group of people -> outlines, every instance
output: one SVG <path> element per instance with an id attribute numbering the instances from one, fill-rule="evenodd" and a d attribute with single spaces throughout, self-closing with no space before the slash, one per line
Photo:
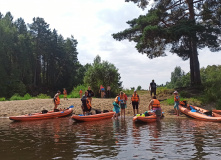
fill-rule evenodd
<path id="1" fill-rule="evenodd" d="M 105 91 L 105 89 L 101 84 L 100 86 L 99 93 L 101 94 L 101 98 L 110 98 L 111 96 L 111 88 L 109 84 L 107 87 L 107 91 Z"/>
<path id="2" fill-rule="evenodd" d="M 121 117 L 125 117 L 125 108 L 127 108 L 127 102 L 128 98 L 126 94 L 125 93 L 121 91 L 120 94 L 118 94 L 113 103 L 115 113 L 113 117 L 115 120 L 119 116 L 121 111 Z M 156 84 L 153 79 L 149 86 L 150 94 L 152 98 L 152 99 L 149 103 L 148 109 L 151 110 L 156 113 L 158 120 L 162 115 L 162 111 L 159 100 L 157 100 L 156 95 Z M 92 91 L 90 86 L 89 86 L 87 92 L 86 90 L 84 94 L 82 97 L 83 91 L 81 90 L 80 89 L 79 93 L 82 103 L 82 109 L 83 115 L 84 115 L 88 114 L 91 110 L 91 106 L 92 98 L 94 95 L 93 91 Z M 140 102 L 140 98 L 135 89 L 134 92 L 131 98 L 131 100 L 133 108 L 133 113 L 134 115 L 138 114 L 138 107 Z M 174 114 L 178 116 L 179 116 L 179 104 L 180 98 L 177 91 L 175 91 L 174 94 L 174 103 L 175 101 L 174 108 Z M 53 101 L 55 106 L 54 107 L 54 111 L 56 111 L 59 104 L 60 104 L 60 100 L 59 96 L 61 93 L 59 90 L 55 95 Z M 100 88 L 101 98 L 104 98 L 105 93 L 105 89 L 101 84 Z M 64 88 L 63 92 L 64 96 L 64 100 L 68 100 L 67 97 L 67 92 L 65 88 Z M 107 92 L 110 97 L 110 86 L 107 87 Z M 154 96 L 151 95 L 154 94 Z"/>

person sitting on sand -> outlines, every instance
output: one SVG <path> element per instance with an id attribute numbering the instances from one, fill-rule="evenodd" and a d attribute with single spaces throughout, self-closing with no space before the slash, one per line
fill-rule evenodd
<path id="1" fill-rule="evenodd" d="M 156 96 L 153 96 L 153 97 L 149 104 L 149 109 L 150 111 L 150 107 L 153 107 L 151 109 L 154 111 L 157 117 L 158 122 L 159 121 L 161 116 L 162 116 L 162 110 L 161 109 L 159 100 L 157 100 Z"/>
<path id="2" fill-rule="evenodd" d="M 82 107 L 81 105 L 83 114 L 84 115 L 88 114 L 91 110 L 91 105 L 90 101 L 87 96 L 88 96 L 88 93 L 87 90 L 81 99 L 82 103 Z"/>
<path id="3" fill-rule="evenodd" d="M 174 114 L 178 116 L 179 116 L 179 104 L 180 98 L 177 91 L 174 91 L 174 104 L 175 102 L 174 107 Z"/>
<path id="4" fill-rule="evenodd" d="M 59 104 L 60 104 L 60 100 L 59 95 L 62 93 L 58 90 L 53 99 L 54 104 L 55 106 L 54 107 L 54 111 L 56 111 Z"/>

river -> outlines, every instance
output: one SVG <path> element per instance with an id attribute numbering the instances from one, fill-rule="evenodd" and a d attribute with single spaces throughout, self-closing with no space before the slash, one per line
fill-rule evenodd
<path id="1" fill-rule="evenodd" d="M 177 117 L 175 118 L 165 118 L 158 122 L 146 124 L 136 124 L 132 122 L 132 117 L 128 117 L 124 120 L 115 120 L 109 119 L 100 121 L 76 123 L 69 117 L 62 118 L 25 122 L 14 122 L 4 118 L 0 118 L 0 143 L 0 156 L 2 160 L 29 160 L 34 159 L 38 160 L 61 159 L 69 160 L 74 159 L 140 159 L 177 159 L 188 159 L 219 159 L 221 155 L 221 123 L 207 122 L 199 121 L 194 119 Z"/>

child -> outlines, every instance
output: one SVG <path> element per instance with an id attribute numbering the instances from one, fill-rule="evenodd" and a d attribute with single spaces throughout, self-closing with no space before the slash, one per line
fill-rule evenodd
<path id="1" fill-rule="evenodd" d="M 62 93 L 58 90 L 54 97 L 54 99 L 53 99 L 55 107 L 54 106 L 54 111 L 56 111 L 59 104 L 60 104 L 60 100 L 59 95 Z"/>
<path id="2" fill-rule="evenodd" d="M 120 98 L 121 102 L 120 101 L 121 115 L 121 119 L 123 116 L 124 114 L 124 120 L 125 118 L 125 111 L 127 99 L 126 93 L 125 95 L 121 90 L 120 94 Z"/>
<path id="3" fill-rule="evenodd" d="M 81 88 L 79 92 L 80 98 L 82 98 L 82 90 Z"/>
<path id="4" fill-rule="evenodd" d="M 174 109 L 175 113 L 174 114 L 178 116 L 179 116 L 179 104 L 180 98 L 177 91 L 174 91 L 174 100 L 175 104 L 174 105 Z"/>
<path id="5" fill-rule="evenodd" d="M 115 99 L 115 101 L 113 103 L 114 109 L 112 110 L 116 113 L 113 115 L 113 119 L 118 118 L 120 111 L 120 106 L 119 105 L 121 101 L 120 98 L 119 94 Z"/>
<path id="6" fill-rule="evenodd" d="M 63 90 L 64 97 L 64 101 L 65 99 L 68 100 L 67 97 L 67 92 L 65 88 Z"/>

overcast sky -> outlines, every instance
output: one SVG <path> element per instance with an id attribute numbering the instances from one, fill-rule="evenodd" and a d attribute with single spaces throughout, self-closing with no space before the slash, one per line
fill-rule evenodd
<path id="1" fill-rule="evenodd" d="M 92 63 L 97 54 L 103 59 L 115 65 L 119 70 L 124 88 L 137 87 L 139 84 L 143 89 L 147 89 L 152 79 L 154 79 L 157 84 L 164 84 L 168 81 L 170 81 L 171 74 L 176 66 L 180 66 L 185 73 L 189 72 L 189 61 L 182 61 L 182 59 L 177 56 L 167 52 L 168 56 L 150 59 L 145 55 L 139 54 L 135 48 L 135 44 L 126 40 L 124 41 L 117 41 L 113 39 L 111 35 L 129 27 L 126 23 L 127 21 L 137 17 L 142 14 L 146 14 L 147 10 L 143 11 L 133 3 L 126 3 L 125 0 L 48 0 L 12 0 L 0 1 L 0 12 L 4 15 L 10 11 L 15 20 L 18 18 L 23 18 L 26 23 L 32 23 L 34 17 L 44 18 L 45 22 L 49 24 L 51 30 L 55 29 L 65 38 L 73 36 L 78 42 L 77 51 L 78 49 L 78 58 L 81 64 Z M 199 50 L 199 57 L 200 67 L 205 67 L 208 65 L 219 65 L 221 60 L 221 52 L 212 53 L 207 49 Z"/>

